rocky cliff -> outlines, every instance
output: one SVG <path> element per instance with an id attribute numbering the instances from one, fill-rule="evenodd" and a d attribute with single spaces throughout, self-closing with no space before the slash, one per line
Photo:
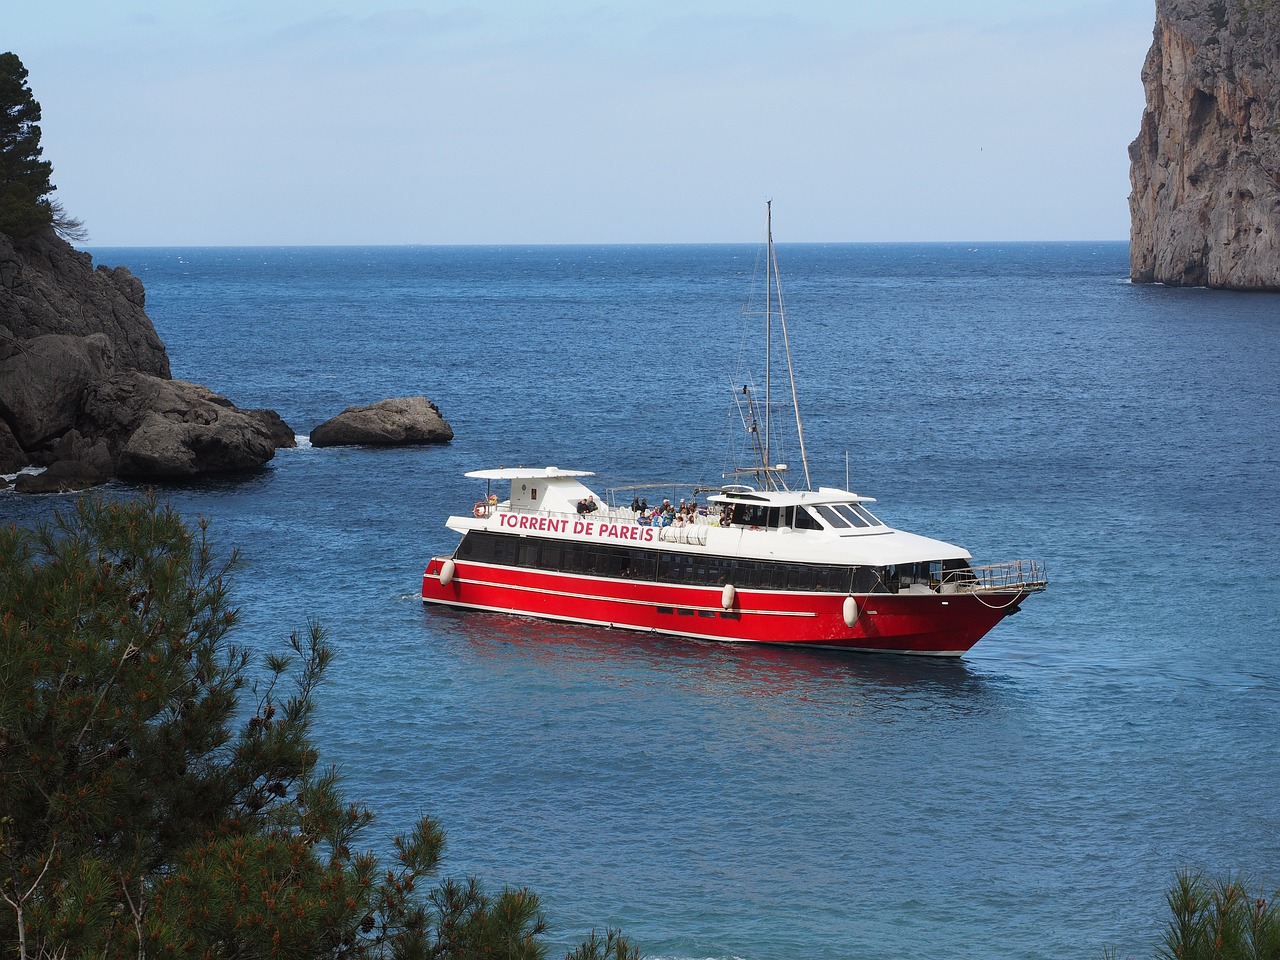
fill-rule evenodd
<path id="1" fill-rule="evenodd" d="M 293 433 L 273 411 L 238 410 L 230 401 L 201 386 L 172 379 L 166 351 L 144 309 L 143 284 L 124 267 L 94 269 L 90 255 L 77 251 L 50 230 L 17 244 L 0 233 L 0 473 L 12 473 L 29 464 L 51 467 L 44 487 L 83 486 L 114 474 L 141 479 L 174 479 L 255 470 L 271 459 L 277 447 L 294 445 Z"/>
<path id="2" fill-rule="evenodd" d="M 1131 164 L 1131 276 L 1134 281 L 1247 290 L 1280 290 L 1280 0 L 1157 0 L 1154 40 L 1141 73 L 1147 99 L 1140 132 L 1129 148 Z"/>

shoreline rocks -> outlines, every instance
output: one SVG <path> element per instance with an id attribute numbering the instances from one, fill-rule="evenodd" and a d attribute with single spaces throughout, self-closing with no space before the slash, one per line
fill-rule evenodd
<path id="1" fill-rule="evenodd" d="M 348 407 L 336 416 L 314 428 L 309 436 L 312 447 L 349 446 L 360 445 L 373 446 L 435 444 L 452 441 L 454 433 L 451 427 L 442 417 L 437 406 L 422 396 L 403 398 L 392 398 L 369 405 Z"/>
<path id="2" fill-rule="evenodd" d="M 277 448 L 295 446 L 294 433 L 274 411 L 238 409 L 230 400 L 202 386 L 172 379 L 167 352 L 146 313 L 143 284 L 124 267 L 93 267 L 91 255 L 74 250 L 50 229 L 19 244 L 0 234 L 0 473 L 16 473 L 27 465 L 48 467 L 41 475 L 20 477 L 13 486 L 27 492 L 80 489 L 116 476 L 139 480 L 168 480 L 253 472 L 272 459 Z"/>
<path id="3" fill-rule="evenodd" d="M 12 485 L 20 492 L 62 492 L 83 489 L 116 477 L 137 481 L 179 481 L 255 472 L 271 460 L 277 449 L 296 446 L 295 433 L 274 410 L 242 408 L 204 386 L 172 379 L 167 353 L 144 309 L 144 285 L 124 267 L 94 269 L 90 255 L 77 251 L 50 230 L 18 245 L 0 234 L 0 474 L 17 474 L 26 466 L 46 467 L 42 474 L 20 474 Z M 452 441 L 453 431 L 434 404 L 421 395 L 348 408 L 311 432 L 311 446 L 436 444 Z"/>

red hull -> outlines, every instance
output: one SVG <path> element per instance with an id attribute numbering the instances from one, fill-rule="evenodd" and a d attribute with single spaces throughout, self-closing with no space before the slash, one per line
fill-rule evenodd
<path id="1" fill-rule="evenodd" d="M 988 594 L 872 594 L 856 596 L 858 615 L 851 628 L 844 620 L 844 594 L 738 590 L 729 610 L 722 607 L 722 589 L 582 576 L 457 561 L 450 583 L 440 584 L 445 557 L 433 558 L 423 576 L 423 602 L 727 642 L 746 642 L 938 656 L 959 656 L 971 648 L 1003 618 L 1016 610 L 1026 594 L 1018 592 Z"/>

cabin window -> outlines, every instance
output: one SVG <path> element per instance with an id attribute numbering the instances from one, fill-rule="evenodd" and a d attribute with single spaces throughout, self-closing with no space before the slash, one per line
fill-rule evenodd
<path id="1" fill-rule="evenodd" d="M 846 529 L 852 525 L 836 512 L 831 506 L 825 505 L 820 505 L 815 508 L 820 516 L 827 521 L 829 525 L 836 529 Z"/>
<path id="2" fill-rule="evenodd" d="M 733 525 L 755 528 L 774 528 L 778 526 L 781 513 L 780 508 L 756 504 L 745 504 L 739 503 L 734 506 L 732 521 Z"/>
<path id="3" fill-rule="evenodd" d="M 855 528 L 865 528 L 869 526 L 867 521 L 849 505 L 845 504 L 834 505 L 834 509 Z"/>
<path id="4" fill-rule="evenodd" d="M 866 520 L 870 526 L 884 526 L 884 523 L 872 514 L 866 508 L 859 504 L 853 504 L 849 506 L 851 509 Z"/>
<path id="5" fill-rule="evenodd" d="M 801 507 L 796 507 L 794 525 L 795 529 L 812 530 L 819 530 L 823 529 L 822 525 L 817 518 L 812 515 L 807 508 Z"/>

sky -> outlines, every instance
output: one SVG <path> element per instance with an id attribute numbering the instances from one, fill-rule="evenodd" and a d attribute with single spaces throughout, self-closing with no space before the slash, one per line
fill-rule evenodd
<path id="1" fill-rule="evenodd" d="M 42 111 L 42 142 L 63 207 L 86 223 L 89 246 L 758 242 L 765 199 L 773 199 L 774 234 L 780 242 L 1122 240 L 1129 236 L 1127 145 L 1137 134 L 1145 101 L 1139 72 L 1152 39 L 1155 0 L 787 0 L 489 0 L 483 4 L 402 0 L 63 0 L 12 5 L 0 24 L 0 48 L 19 55 Z"/>

